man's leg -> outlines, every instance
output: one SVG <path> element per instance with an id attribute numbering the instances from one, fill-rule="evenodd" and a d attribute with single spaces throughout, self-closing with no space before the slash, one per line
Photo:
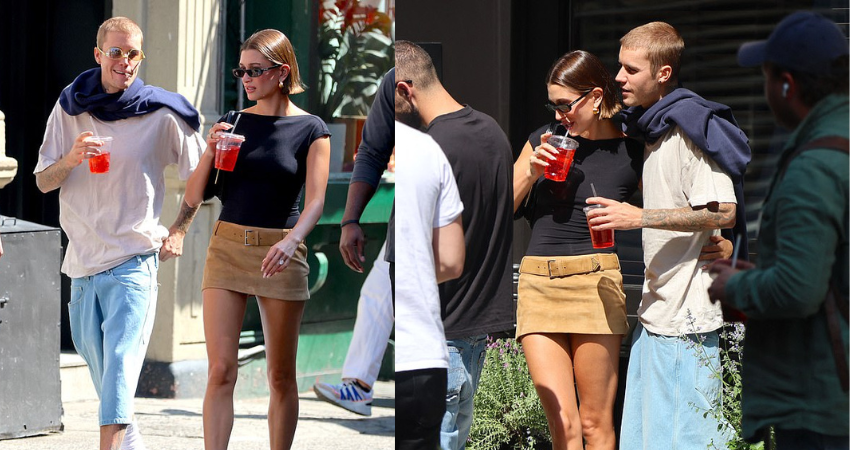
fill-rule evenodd
<path id="1" fill-rule="evenodd" d="M 396 372 L 396 450 L 436 450 L 440 448 L 440 421 L 445 410 L 446 369 L 438 368 Z"/>
<path id="2" fill-rule="evenodd" d="M 133 401 L 154 321 L 156 307 L 158 255 L 152 254 L 133 257 L 127 262 L 94 277 L 96 289 L 103 313 L 103 368 L 100 413 L 101 435 L 101 450 L 117 449 L 123 440 L 127 425 L 133 421 Z"/>
<path id="3" fill-rule="evenodd" d="M 446 409 L 441 426 L 440 440 L 442 448 L 448 450 L 455 450 L 464 449 L 471 426 L 473 413 L 473 399 L 484 363 L 487 335 L 481 335 L 468 338 L 447 341 L 449 353 L 450 366 L 447 374 Z"/>
<path id="4" fill-rule="evenodd" d="M 647 338 L 645 330 L 639 321 L 633 332 L 626 378 L 624 402 L 621 425 L 619 450 L 635 450 L 647 448 L 648 442 L 644 439 L 643 426 L 643 414 L 645 410 L 644 393 L 647 392 L 643 384 L 642 369 L 644 353 L 641 348 Z"/>
<path id="5" fill-rule="evenodd" d="M 392 299 L 392 288 L 389 275 L 389 264 L 384 259 L 385 244 L 378 255 L 361 289 L 353 335 L 342 371 L 343 384 L 317 383 L 312 387 L 319 398 L 353 412 L 367 416 L 371 415 L 372 388 L 377 378 L 387 343 L 391 333 L 393 322 Z"/>
<path id="6" fill-rule="evenodd" d="M 725 448 L 727 442 L 732 438 L 731 429 L 717 429 L 721 427 L 718 417 L 721 413 L 722 384 L 719 345 L 719 337 L 717 331 L 690 335 L 677 339 L 680 357 L 679 366 L 679 395 L 677 428 L 676 433 L 676 448 L 684 449 L 695 448 L 705 448 L 712 444 L 719 448 Z"/>

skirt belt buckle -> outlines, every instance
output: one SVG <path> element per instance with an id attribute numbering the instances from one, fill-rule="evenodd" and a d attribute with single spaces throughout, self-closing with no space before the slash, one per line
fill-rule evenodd
<path id="1" fill-rule="evenodd" d="M 249 240 L 248 233 L 253 233 L 256 231 L 247 229 L 245 230 L 244 231 L 244 245 L 246 246 L 250 246 L 255 244 L 249 243 Z"/>

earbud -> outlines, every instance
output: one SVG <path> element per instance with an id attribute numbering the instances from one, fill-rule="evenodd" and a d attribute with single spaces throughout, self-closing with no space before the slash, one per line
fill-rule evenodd
<path id="1" fill-rule="evenodd" d="M 790 88 L 788 83 L 783 83 L 782 90 L 782 97 L 784 98 L 788 96 L 788 92 L 789 88 Z"/>

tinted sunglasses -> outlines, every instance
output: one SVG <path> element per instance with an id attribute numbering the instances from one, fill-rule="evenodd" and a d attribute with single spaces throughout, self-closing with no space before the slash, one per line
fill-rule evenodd
<path id="1" fill-rule="evenodd" d="M 569 113 L 572 109 L 572 107 L 576 104 L 591 92 L 592 92 L 592 89 L 587 91 L 574 101 L 568 104 L 562 104 L 558 105 L 548 102 L 545 106 L 549 111 L 553 112 L 558 111 L 564 114 Z"/>
<path id="2" fill-rule="evenodd" d="M 101 53 L 107 57 L 114 60 L 122 59 L 126 57 L 131 61 L 140 61 L 146 58 L 142 50 L 138 49 L 132 49 L 125 53 L 121 48 L 115 47 L 111 47 L 105 51 L 98 48 Z"/>
<path id="3" fill-rule="evenodd" d="M 232 69 L 232 73 L 234 77 L 240 79 L 247 73 L 251 78 L 255 78 L 260 76 L 267 71 L 280 67 L 281 67 L 281 64 L 279 64 L 266 68 L 254 68 L 244 69 L 240 68 Z"/>

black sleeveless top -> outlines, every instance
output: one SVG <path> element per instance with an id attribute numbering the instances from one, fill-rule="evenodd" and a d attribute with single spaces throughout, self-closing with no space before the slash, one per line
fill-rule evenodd
<path id="1" fill-rule="evenodd" d="M 316 139 L 331 135 L 326 125 L 318 116 L 308 115 L 279 117 L 241 112 L 227 115 L 218 120 L 233 123 L 237 114 L 241 116 L 234 133 L 246 136 L 246 141 L 242 144 L 233 172 L 221 171 L 218 178 L 218 183 L 214 183 L 217 169 L 213 168 L 204 194 L 206 200 L 216 195 L 222 202 L 221 220 L 248 226 L 286 229 L 294 227 L 300 215 L 300 203 L 306 178 L 306 161 L 310 146 Z"/>
<path id="2" fill-rule="evenodd" d="M 591 182 L 599 196 L 619 201 L 628 201 L 636 191 L 642 173 L 644 145 L 632 139 L 622 138 L 603 140 L 588 140 L 578 136 L 570 136 L 580 143 L 565 182 L 555 182 L 542 177 L 535 182 L 533 208 L 525 214 L 531 219 L 532 233 L 526 256 L 573 256 L 605 252 L 612 253 L 616 251 L 616 246 L 606 249 L 593 249 L 590 234 L 583 209 L 587 206 L 586 199 L 593 196 Z M 540 144 L 540 138 L 547 127 L 542 127 L 529 135 L 529 142 L 535 147 Z"/>

